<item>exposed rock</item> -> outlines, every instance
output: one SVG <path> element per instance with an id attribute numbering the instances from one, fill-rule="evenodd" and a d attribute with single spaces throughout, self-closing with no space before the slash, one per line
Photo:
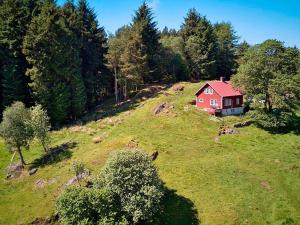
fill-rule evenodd
<path id="1" fill-rule="evenodd" d="M 249 120 L 247 121 L 246 121 L 238 123 L 231 125 L 235 128 L 239 128 L 247 126 L 249 126 L 254 122 L 250 120 Z"/>
<path id="2" fill-rule="evenodd" d="M 184 90 L 184 86 L 177 84 L 178 85 L 174 85 L 172 88 L 175 92 L 179 92 Z"/>
<path id="3" fill-rule="evenodd" d="M 221 127 L 219 132 L 219 136 L 224 135 L 234 134 L 238 134 L 241 133 L 237 130 L 231 128 Z"/>
<path id="4" fill-rule="evenodd" d="M 174 106 L 168 103 L 162 103 L 160 104 L 155 108 L 153 113 L 155 114 L 153 115 L 159 115 L 157 114 L 163 113 L 170 114 L 170 110 L 174 108 Z"/>
<path id="5" fill-rule="evenodd" d="M 32 168 L 34 169 L 30 169 L 28 172 L 30 176 L 36 173 L 38 169 L 39 168 Z"/>
<path id="6" fill-rule="evenodd" d="M 156 151 L 152 153 L 151 156 L 150 156 L 152 161 L 156 160 L 156 159 L 158 155 L 158 151 Z"/>
<path id="7" fill-rule="evenodd" d="M 30 223 L 28 224 L 33 225 L 52 225 L 56 224 L 56 223 L 59 219 L 59 215 L 55 213 L 55 214 L 52 215 L 45 218 L 37 218 Z"/>
<path id="8" fill-rule="evenodd" d="M 71 178 L 66 184 L 66 186 L 68 186 L 72 185 L 76 183 L 82 179 L 89 176 L 90 174 L 89 170 L 85 170 L 84 172 L 78 175 Z"/>
<path id="9" fill-rule="evenodd" d="M 35 183 L 35 187 L 38 188 L 42 188 L 46 186 L 47 182 L 46 181 L 42 179 L 38 179 Z"/>
<path id="10" fill-rule="evenodd" d="M 10 165 L 7 169 L 7 179 L 12 178 L 16 178 L 20 177 L 21 173 L 22 175 L 23 167 L 21 163 L 17 163 L 15 164 Z"/>

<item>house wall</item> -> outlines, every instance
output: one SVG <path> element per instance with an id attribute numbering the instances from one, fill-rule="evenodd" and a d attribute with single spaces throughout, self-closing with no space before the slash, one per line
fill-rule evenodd
<path id="1" fill-rule="evenodd" d="M 210 104 L 210 100 L 213 99 L 217 101 L 216 109 L 217 108 L 221 108 L 222 104 L 222 99 L 220 95 L 213 90 L 213 94 L 205 94 L 204 92 L 205 88 L 209 87 L 209 85 L 207 83 L 202 90 L 196 97 L 196 106 L 201 108 L 208 109 L 212 108 L 212 106 Z M 203 99 L 203 102 L 199 102 L 199 99 Z"/>
<path id="2" fill-rule="evenodd" d="M 238 107 L 236 108 L 222 109 L 221 113 L 223 116 L 234 115 L 239 115 L 243 113 L 243 107 Z"/>
<path id="3" fill-rule="evenodd" d="M 223 98 L 222 109 L 224 109 L 237 108 L 242 107 L 243 103 L 243 96 L 241 95 L 239 96 L 235 96 L 225 97 Z M 230 105 L 225 105 L 225 99 L 230 99 L 232 100 L 232 104 Z M 239 104 L 236 103 L 236 99 L 239 99 Z"/>

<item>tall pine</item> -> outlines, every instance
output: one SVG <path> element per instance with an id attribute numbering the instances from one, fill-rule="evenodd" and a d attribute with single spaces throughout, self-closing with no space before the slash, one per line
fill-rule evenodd
<path id="1" fill-rule="evenodd" d="M 150 7 L 144 2 L 135 13 L 132 23 L 133 32 L 140 32 L 137 35 L 141 36 L 142 47 L 138 50 L 141 54 L 146 56 L 148 70 L 143 71 L 143 79 L 145 83 L 156 80 L 160 80 L 161 76 L 159 69 L 159 53 L 161 46 L 159 42 L 159 33 L 157 27 L 157 23 L 153 19 L 153 14 Z"/>
<path id="2" fill-rule="evenodd" d="M 28 65 L 22 52 L 22 43 L 27 29 L 32 18 L 33 13 L 35 12 L 39 2 L 35 0 L 4 0 L 0 2 L 0 46 L 2 54 L 0 54 L 1 78 L 0 83 L 2 91 L 1 94 L 1 106 L 5 107 L 16 101 L 24 101 L 29 103 L 29 90 L 27 84 L 29 80 L 25 75 L 25 72 Z"/>
<path id="3" fill-rule="evenodd" d="M 188 64 L 191 79 L 211 79 L 215 78 L 216 74 L 216 64 L 217 48 L 217 44 L 216 37 L 214 32 L 213 27 L 206 17 L 202 17 L 195 9 L 190 9 L 184 23 L 181 28 L 181 33 L 183 38 L 185 42 L 185 53 Z"/>
<path id="4" fill-rule="evenodd" d="M 217 63 L 216 72 L 217 76 L 222 76 L 226 78 L 227 79 L 231 78 L 230 77 L 235 71 L 237 67 L 236 56 L 236 52 L 238 37 L 237 37 L 233 28 L 231 24 L 229 23 L 221 22 L 223 23 L 216 23 L 214 26 L 215 33 L 217 38 L 218 47 L 217 56 Z"/>
<path id="5" fill-rule="evenodd" d="M 26 71 L 32 81 L 31 85 L 35 100 L 46 108 L 53 122 L 57 124 L 61 124 L 67 119 L 81 115 L 85 109 L 86 96 L 84 86 L 80 72 L 80 60 L 77 48 L 78 43 L 75 34 L 68 28 L 68 24 L 60 9 L 51 1 L 44 4 L 39 15 L 33 19 L 27 32 L 24 43 L 23 51 L 31 67 Z"/>
<path id="6" fill-rule="evenodd" d="M 78 5 L 76 8 L 76 20 L 73 28 L 79 40 L 78 49 L 79 47 L 80 64 L 81 74 L 83 78 L 86 91 L 87 99 L 87 104 L 90 109 L 95 106 L 99 99 L 101 99 L 103 95 L 107 94 L 107 86 L 109 86 L 112 79 L 113 78 L 108 76 L 108 71 L 105 66 L 105 55 L 107 52 L 107 41 L 106 34 L 103 27 L 100 27 L 96 18 L 96 14 L 88 5 L 86 0 L 79 0 Z"/>

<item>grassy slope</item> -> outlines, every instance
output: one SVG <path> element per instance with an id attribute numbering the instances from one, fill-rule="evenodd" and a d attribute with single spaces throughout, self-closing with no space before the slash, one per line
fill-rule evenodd
<path id="1" fill-rule="evenodd" d="M 105 125 L 105 122 L 90 122 L 86 126 L 93 130 L 90 135 L 86 130 L 78 132 L 66 128 L 52 133 L 53 145 L 58 145 L 68 141 L 77 141 L 77 146 L 71 150 L 71 157 L 60 162 L 40 168 L 36 175 L 29 177 L 26 173 L 19 179 L 7 182 L 3 179 L 5 175 L 4 169 L 7 165 L 11 156 L 5 150 L 0 140 L 0 167 L 1 171 L 0 192 L 0 224 L 13 224 L 30 221 L 37 217 L 49 215 L 54 209 L 54 201 L 63 186 L 72 175 L 70 168 L 73 160 L 80 159 L 94 172 L 100 169 L 111 151 L 125 147 L 133 139 L 138 141 L 140 147 L 149 153 L 155 150 L 159 151 L 159 158 L 155 161 L 161 177 L 169 189 L 176 190 L 176 194 L 170 195 L 167 201 L 167 208 L 164 216 L 166 224 L 192 224 L 193 206 L 198 213 L 199 223 L 204 224 L 284 224 L 294 224 L 300 224 L 300 198 L 299 194 L 300 186 L 300 137 L 294 134 L 271 134 L 253 126 L 240 129 L 241 134 L 222 136 L 217 143 L 214 139 L 217 133 L 220 123 L 210 120 L 208 115 L 191 106 L 186 112 L 184 108 L 193 98 L 194 93 L 200 85 L 196 84 L 184 84 L 186 88 L 183 93 L 175 94 L 171 91 L 169 96 L 161 95 L 148 99 L 131 111 L 128 116 L 125 112 L 118 114 L 113 118 L 120 118 L 124 121 L 116 126 Z M 157 104 L 166 101 L 172 103 L 175 107 L 176 117 L 160 116 L 153 116 L 153 109 Z M 40 145 L 34 145 L 30 152 L 26 152 L 25 157 L 29 162 L 41 156 L 41 149 Z M 34 184 L 38 179 L 49 180 L 56 177 L 56 182 L 40 189 L 36 188 Z M 109 136 L 100 144 L 93 144 L 91 139 L 104 133 Z M 234 117 L 226 117 L 225 122 L 230 124 L 244 118 Z"/>

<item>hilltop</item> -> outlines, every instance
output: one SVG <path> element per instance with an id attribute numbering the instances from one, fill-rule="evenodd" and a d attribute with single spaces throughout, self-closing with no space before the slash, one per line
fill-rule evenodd
<path id="1" fill-rule="evenodd" d="M 183 91 L 174 91 L 170 86 L 158 85 L 150 86 L 142 90 L 129 101 L 117 106 L 113 104 L 113 100 L 109 100 L 97 108 L 95 112 L 85 116 L 81 122 L 51 132 L 52 146 L 65 149 L 57 158 L 55 162 L 48 164 L 41 160 L 43 152 L 40 145 L 34 144 L 29 151 L 24 154 L 27 161 L 38 167 L 38 172 L 30 177 L 26 171 L 17 179 L 5 180 L 5 170 L 9 164 L 11 154 L 4 150 L 4 143 L 0 141 L 1 196 L 0 203 L 0 224 L 13 224 L 28 223 L 39 217 L 47 217 L 54 212 L 55 199 L 72 176 L 71 165 L 74 160 L 80 160 L 84 162 L 92 174 L 100 170 L 106 159 L 111 152 L 124 148 L 139 148 L 150 154 L 155 151 L 160 152 L 155 162 L 161 177 L 168 189 L 174 190 L 168 194 L 166 201 L 165 224 L 300 224 L 300 199 L 299 195 L 300 185 L 300 140 L 298 135 L 293 133 L 279 134 L 271 134 L 252 125 L 248 127 L 238 128 L 239 134 L 217 136 L 221 125 L 229 126 L 240 121 L 248 120 L 246 116 L 232 117 L 226 117 L 219 119 L 212 117 L 193 106 L 194 94 L 201 85 L 200 83 L 179 83 L 185 87 Z M 154 115 L 154 109 L 163 102 L 169 106 L 159 114 Z"/>

